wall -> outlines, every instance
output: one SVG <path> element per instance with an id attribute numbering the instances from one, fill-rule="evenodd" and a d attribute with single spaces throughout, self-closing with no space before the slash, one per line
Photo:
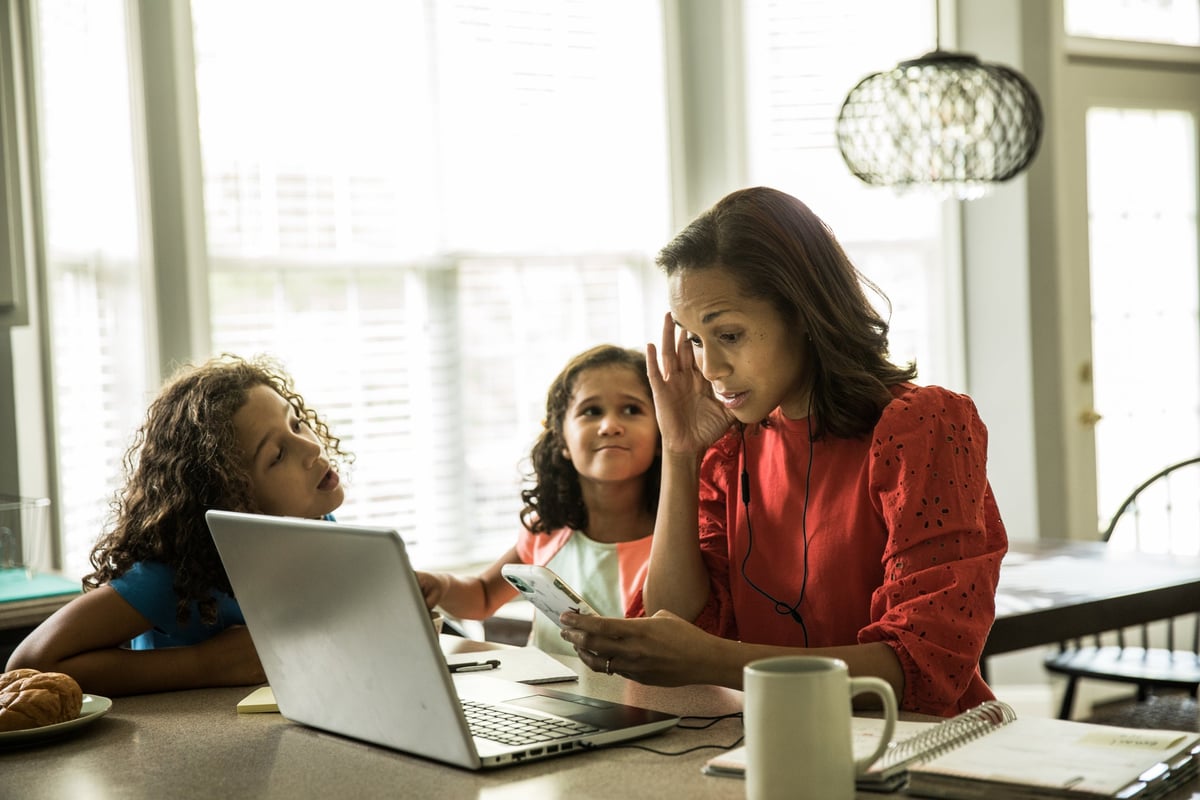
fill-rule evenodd
<path id="1" fill-rule="evenodd" d="M 989 430 L 989 475 L 1011 541 L 1037 540 L 1042 534 L 1039 510 L 1041 502 L 1035 425 L 1034 342 L 1030 315 L 1031 261 L 1029 254 L 1029 200 L 1033 170 L 1048 168 L 1049 151 L 1044 142 L 1028 172 L 1002 185 L 985 198 L 962 204 L 967 377 L 970 391 Z M 957 50 L 978 55 L 983 61 L 1003 63 L 1020 71 L 1032 80 L 1045 104 L 1047 97 L 1036 75 L 1028 74 L 1022 33 L 1023 21 L 1021 0 L 991 0 L 987 2 L 960 2 L 957 12 Z M 990 680 L 1004 698 L 1017 701 L 1030 713 L 1050 713 L 1057 703 L 1056 694 L 1042 665 L 1040 649 L 998 656 L 989 660 Z"/>

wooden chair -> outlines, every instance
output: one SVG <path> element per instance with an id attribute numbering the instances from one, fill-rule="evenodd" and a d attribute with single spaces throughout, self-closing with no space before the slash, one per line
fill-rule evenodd
<path id="1" fill-rule="evenodd" d="M 1165 647 L 1151 647 L 1151 625 L 1113 631 L 1091 637 L 1087 642 L 1077 640 L 1061 643 L 1059 651 L 1046 657 L 1043 664 L 1050 672 L 1067 676 L 1068 680 L 1059 713 L 1059 718 L 1070 719 L 1078 682 L 1082 678 L 1136 684 L 1138 705 L 1146 704 L 1155 689 L 1169 688 L 1186 690 L 1194 700 L 1200 681 L 1200 599 L 1196 598 L 1196 613 L 1185 618 L 1164 620 L 1152 627 L 1164 631 Z M 1112 548 L 1129 548 L 1167 553 L 1181 552 L 1181 531 L 1191 533 L 1193 543 L 1200 530 L 1200 456 L 1169 465 L 1140 484 L 1120 506 L 1101 537 Z"/>

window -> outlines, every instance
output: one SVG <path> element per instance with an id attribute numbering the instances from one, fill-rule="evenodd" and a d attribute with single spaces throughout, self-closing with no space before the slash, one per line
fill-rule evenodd
<path id="1" fill-rule="evenodd" d="M 490 561 L 510 546 L 517 530 L 523 459 L 539 430 L 548 383 L 570 356 L 602 340 L 638 348 L 656 337 L 667 298 L 652 256 L 672 235 L 666 92 L 674 66 L 664 46 L 663 4 L 642 0 L 433 0 L 405 3 L 351 0 L 332 6 L 312 0 L 193 0 L 191 6 L 208 262 L 210 341 L 194 345 L 199 352 L 275 353 L 357 457 L 340 518 L 397 526 L 412 540 L 414 562 L 427 568 Z M 80 574 L 121 475 L 120 459 L 158 381 L 157 331 L 144 282 L 139 112 L 126 87 L 138 85 L 136 42 L 126 42 L 123 4 L 46 2 L 39 5 L 40 81 L 53 359 L 58 486 L 69 573 Z M 928 48 L 933 18 L 902 24 L 885 2 L 769 3 L 747 0 L 747 153 L 750 179 L 796 193 L 829 222 L 863 270 L 891 296 L 895 357 L 918 357 L 926 382 L 952 371 L 953 330 L 937 327 L 949 295 L 936 205 L 859 187 L 841 164 L 832 139 L 837 106 L 858 77 Z M 863 46 L 863 13 L 880 20 L 878 42 Z M 702 5 L 667 4 L 679 14 L 704 13 Z"/>
<path id="2" fill-rule="evenodd" d="M 1102 525 L 1107 524 L 1123 500 L 1142 481 L 1171 462 L 1193 456 L 1200 445 L 1200 289 L 1197 273 L 1200 251 L 1197 234 L 1196 165 L 1197 135 L 1194 115 L 1182 111 L 1093 107 L 1087 111 L 1088 212 L 1094 407 L 1103 411 L 1102 423 L 1096 426 L 1098 513 Z M 1180 533 L 1146 524 L 1142 548 L 1163 551 L 1173 535 L 1177 552 L 1200 552 L 1200 528 L 1178 523 Z M 1174 507 L 1200 509 L 1195 485 L 1172 483 Z"/>
<path id="3" fill-rule="evenodd" d="M 1200 44 L 1200 2 L 1196 0 L 1064 0 L 1065 29 L 1068 35 L 1093 38 L 1196 46 Z"/>
<path id="4" fill-rule="evenodd" d="M 800 198 L 829 225 L 859 270 L 885 293 L 892 307 L 875 303 L 890 324 L 892 359 L 901 364 L 916 359 L 920 381 L 962 389 L 956 273 L 950 270 L 943 248 L 943 202 L 937 197 L 915 193 L 899 196 L 890 188 L 867 187 L 849 172 L 836 145 L 835 122 L 846 95 L 862 78 L 934 49 L 934 3 L 899 4 L 885 0 L 804 0 L 800 1 L 746 0 L 747 118 L 751 183 L 776 186 Z"/>
<path id="5" fill-rule="evenodd" d="M 59 494 L 55 502 L 64 539 L 63 566 L 69 575 L 86 572 L 88 554 L 107 517 L 109 501 L 121 475 L 121 458 L 146 405 L 148 328 L 143 324 L 144 290 L 137 206 L 125 18 L 122 4 L 46 2 L 37 4 L 38 70 L 41 171 L 52 369 L 54 418 Z"/>
<path id="6" fill-rule="evenodd" d="M 518 524 L 521 459 L 538 433 L 548 383 L 570 356 L 602 340 L 641 348 L 647 320 L 663 306 L 654 291 L 652 252 L 669 234 L 662 34 L 659 5 L 635 0 L 612 2 L 342 3 L 334 15 L 321 3 L 267 2 L 246 5 L 194 0 L 200 135 L 209 231 L 213 350 L 276 353 L 357 457 L 340 517 L 396 525 L 414 543 L 414 561 L 441 565 L 491 559 L 511 546 Z M 268 69 L 262 69 L 261 42 L 274 41 Z"/>

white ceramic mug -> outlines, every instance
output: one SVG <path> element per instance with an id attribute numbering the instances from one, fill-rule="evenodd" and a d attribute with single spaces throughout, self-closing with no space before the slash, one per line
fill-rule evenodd
<path id="1" fill-rule="evenodd" d="M 893 736 L 898 707 L 890 684 L 877 677 L 849 677 L 847 663 L 838 659 L 809 656 L 783 656 L 757 660 L 744 667 L 746 771 L 746 796 L 752 800 L 852 800 L 855 795 L 855 778 L 869 767 L 886 749 Z M 875 753 L 854 760 L 851 724 L 851 698 L 866 691 L 877 694 L 883 702 L 885 725 Z"/>

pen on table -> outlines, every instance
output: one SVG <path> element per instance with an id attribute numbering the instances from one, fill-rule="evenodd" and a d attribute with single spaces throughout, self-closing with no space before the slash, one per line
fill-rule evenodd
<path id="1" fill-rule="evenodd" d="M 500 668 L 500 661 L 496 659 L 489 659 L 489 660 L 477 662 L 467 662 L 449 665 L 449 671 L 453 673 L 492 670 Z"/>

